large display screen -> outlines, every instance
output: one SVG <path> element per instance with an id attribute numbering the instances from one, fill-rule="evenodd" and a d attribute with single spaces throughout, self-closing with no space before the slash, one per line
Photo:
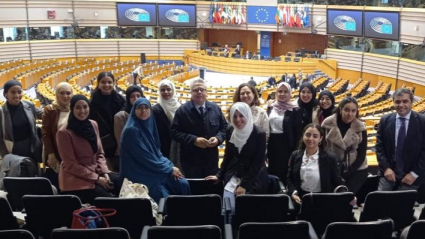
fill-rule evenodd
<path id="1" fill-rule="evenodd" d="M 383 12 L 369 11 L 365 11 L 364 19 L 365 37 L 374 38 L 385 39 L 390 40 L 399 41 L 399 12 Z"/>
<path id="2" fill-rule="evenodd" d="M 196 27 L 196 5 L 192 4 L 191 5 L 173 4 L 158 4 L 158 12 L 159 26 L 182 27 Z"/>
<path id="3" fill-rule="evenodd" d="M 363 36 L 363 11 L 347 10 L 327 9 L 327 34 L 342 35 L 352 36 L 356 36 L 360 37 Z"/>
<path id="4" fill-rule="evenodd" d="M 117 3 L 117 17 L 119 26 L 156 26 L 157 24 L 156 4 L 152 3 L 153 4 L 125 3 Z"/>

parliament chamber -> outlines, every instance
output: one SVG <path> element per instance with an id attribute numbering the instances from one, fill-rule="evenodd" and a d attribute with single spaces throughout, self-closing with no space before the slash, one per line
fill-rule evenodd
<path id="1" fill-rule="evenodd" d="M 359 1 L 313 2 L 276 0 L 263 2 L 252 0 L 231 2 L 195 1 L 164 1 L 151 3 L 113 0 L 51 0 L 47 1 L 19 0 L 0 1 L 0 93 L 0 106 L 8 105 L 3 87 L 10 79 L 19 82 L 23 89 L 22 100 L 31 102 L 40 109 L 57 100 L 56 87 L 60 82 L 68 82 L 72 87 L 73 95 L 80 94 L 90 100 L 99 83 L 97 79 L 100 72 L 111 72 L 115 78 L 115 90 L 125 98 L 126 89 L 132 86 L 135 76 L 145 98 L 153 105 L 159 103 L 160 91 L 159 83 L 169 79 L 175 86 L 175 96 L 181 104 L 191 102 L 193 93 L 190 87 L 192 80 L 210 75 L 207 82 L 206 99 L 219 107 L 228 121 L 231 107 L 235 102 L 234 96 L 240 83 L 247 83 L 251 77 L 255 80 L 255 88 L 259 94 L 259 108 L 268 111 L 279 90 L 276 83 L 285 75 L 285 82 L 294 74 L 296 87 L 292 89 L 291 101 L 297 102 L 301 93 L 299 87 L 304 82 L 309 82 L 317 89 L 316 96 L 326 89 L 333 94 L 336 108 L 347 97 L 354 97 L 358 105 L 358 115 L 367 130 L 366 156 L 368 180 L 356 196 L 359 209 L 346 209 L 353 220 L 336 219 L 347 223 L 376 221 L 365 205 L 367 194 L 377 190 L 378 184 L 377 133 L 381 118 L 396 111 L 392 96 L 396 90 L 404 88 L 414 93 L 412 111 L 425 115 L 425 12 L 422 1 Z M 412 200 L 396 198 L 397 202 L 415 205 L 410 213 L 400 210 L 399 214 L 407 213 L 410 218 L 392 218 L 391 224 L 383 220 L 377 227 L 394 233 L 391 237 L 380 235 L 375 238 L 421 238 L 400 233 L 416 219 L 425 219 L 425 190 L 422 184 Z M 159 15 L 161 6 L 194 6 L 188 16 L 197 20 L 168 20 L 159 16 L 154 22 L 144 22 L 140 18 L 129 25 L 120 9 L 120 4 L 133 6 L 132 14 L 139 14 L 136 9 L 151 4 Z M 290 194 L 287 199 L 272 198 L 267 200 L 282 200 L 290 206 L 283 209 L 289 211 L 280 218 L 269 219 L 274 222 L 290 221 L 294 219 L 312 222 L 317 234 L 300 238 L 370 238 L 353 232 L 353 237 L 347 234 L 332 236 L 332 228 L 320 225 L 320 216 L 325 217 L 326 211 L 318 217 L 303 217 L 302 206 L 299 214 L 294 213 Z M 242 228 L 234 224 L 242 221 L 241 211 L 251 211 L 249 207 L 232 211 L 228 209 L 222 217 L 226 223 L 233 223 L 233 230 L 240 233 L 227 234 L 228 225 L 218 223 L 220 238 L 244 238 Z M 111 227 L 125 227 L 130 235 L 121 238 L 154 237 L 155 223 L 143 223 L 150 228 L 126 226 L 134 223 L 111 219 Z M 330 17 L 333 11 L 360 22 L 361 31 L 346 30 L 350 25 L 340 28 Z M 392 29 L 379 32 L 368 31 L 367 21 L 373 21 L 366 16 L 372 13 L 390 19 L 393 23 L 379 22 Z M 279 214 L 264 204 L 258 213 L 259 222 L 269 222 L 267 214 Z M 25 217 L 15 212 L 21 225 L 9 227 L 0 225 L 0 239 L 4 229 L 25 229 Z M 303 196 L 304 211 L 313 201 L 313 193 Z M 218 147 L 220 165 L 225 155 L 226 141 Z M 171 227 L 171 211 L 164 211 L 164 225 Z M 198 203 L 186 205 L 190 213 L 203 209 Z M 38 238 L 42 233 L 32 225 L 26 228 Z M 287 192 L 277 177 L 277 192 Z M 297 9 L 282 18 L 281 9 Z M 254 198 L 250 206 L 268 203 Z M 196 180 L 188 180 L 191 187 L 198 191 Z M 324 205 L 328 199 L 314 198 L 319 204 Z M 287 229 L 270 228 L 270 231 L 287 232 L 289 225 Z M 46 161 L 39 163 L 40 171 L 46 169 Z M 206 229 L 200 238 L 215 233 Z M 305 232 L 313 225 L 299 225 Z M 52 238 L 59 238 L 60 231 L 53 231 Z M 302 12 L 301 23 L 297 23 L 297 13 Z M 264 231 L 265 238 L 276 238 L 268 232 Z M 37 118 L 36 125 L 41 129 L 43 122 Z M 0 218 L 7 214 L 0 208 Z M 395 14 L 396 20 L 384 14 Z M 140 73 L 134 73 L 138 66 L 142 69 Z M 398 207 L 394 204 L 383 211 Z M 260 16 L 261 11 L 273 11 Z M 54 223 L 46 219 L 46 226 Z M 198 225 L 190 221 L 186 226 Z M 17 211 L 12 201 L 11 210 Z M 220 15 L 220 11 L 231 13 Z M 337 212 L 331 211 L 329 218 Z M 272 78 L 276 84 L 270 84 Z"/>

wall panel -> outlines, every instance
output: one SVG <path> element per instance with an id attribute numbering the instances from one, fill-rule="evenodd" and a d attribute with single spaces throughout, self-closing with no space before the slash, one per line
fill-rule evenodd
<path id="1" fill-rule="evenodd" d="M 364 72 L 395 78 L 397 77 L 397 71 L 398 59 L 400 58 L 380 55 L 368 53 L 364 53 L 363 62 L 363 67 L 362 71 Z"/>
<path id="2" fill-rule="evenodd" d="M 74 8 L 75 18 L 77 22 L 78 22 L 80 26 L 116 26 L 117 24 L 116 2 L 108 1 L 79 1 L 75 0 L 74 3 Z"/>
<path id="3" fill-rule="evenodd" d="M 26 59 L 24 60 L 30 59 L 30 52 L 29 43 L 26 41 L 22 42 L 2 43 L 0 43 L 0 62 L 16 59 Z"/>
<path id="4" fill-rule="evenodd" d="M 401 24 L 400 29 L 400 41 L 406 43 L 415 44 L 419 44 L 423 43 L 425 36 L 425 13 L 424 9 L 402 8 L 400 15 L 400 20 Z"/>
<path id="5" fill-rule="evenodd" d="M 75 51 L 75 42 L 71 40 L 58 40 L 56 41 L 31 41 L 31 51 L 33 59 L 59 58 L 68 57 L 74 57 L 76 56 Z"/>
<path id="6" fill-rule="evenodd" d="M 406 59 L 400 59 L 399 68 L 399 72 L 398 79 L 418 84 L 425 85 L 425 78 L 424 80 L 425 72 L 425 63 L 423 62 L 414 61 Z"/>
<path id="7" fill-rule="evenodd" d="M 77 54 L 79 57 L 82 56 L 117 56 L 119 55 L 118 48 L 118 44 L 116 40 L 104 40 L 100 41 L 96 40 L 80 40 L 78 41 L 77 42 Z"/>
<path id="8" fill-rule="evenodd" d="M 27 25 L 27 19 L 26 4 L 24 0 L 1 0 L 0 3 L 0 27 L 26 27 Z"/>
<path id="9" fill-rule="evenodd" d="M 272 55 L 275 56 L 286 55 L 287 52 L 294 52 L 295 50 L 299 50 L 304 47 L 307 50 L 317 50 L 323 54 L 325 49 L 327 45 L 327 36 L 319 35 L 306 34 L 296 33 L 288 33 L 285 35 L 281 33 L 273 33 L 272 40 L 273 38 L 273 50 Z"/>
<path id="10" fill-rule="evenodd" d="M 73 21 L 72 14 L 67 11 L 72 9 L 72 0 L 52 1 L 42 1 L 36 0 L 38 1 L 28 1 L 28 13 L 29 25 L 30 27 L 51 26 L 70 26 Z M 48 19 L 47 10 L 54 10 L 56 14 L 55 19 Z"/>
<path id="11" fill-rule="evenodd" d="M 343 69 L 345 69 L 355 71 L 361 71 L 362 63 L 362 57 L 363 53 L 361 52 L 348 51 L 342 50 L 330 49 L 326 49 L 326 54 L 328 59 L 333 59 L 338 61 L 338 68 Z"/>
<path id="12" fill-rule="evenodd" d="M 232 45 L 236 45 L 237 42 L 242 42 L 242 47 L 244 52 L 247 50 L 251 52 L 257 52 L 257 35 L 256 31 L 243 31 L 225 30 L 209 29 L 205 31 L 205 38 L 208 42 L 210 47 L 213 42 L 218 43 L 222 45 L 227 44 Z"/>
<path id="13" fill-rule="evenodd" d="M 326 35 L 327 30 L 326 29 L 326 13 L 327 15 L 326 9 L 326 5 L 314 5 L 312 9 L 312 29 L 316 30 L 318 35 L 319 34 L 322 35 Z"/>

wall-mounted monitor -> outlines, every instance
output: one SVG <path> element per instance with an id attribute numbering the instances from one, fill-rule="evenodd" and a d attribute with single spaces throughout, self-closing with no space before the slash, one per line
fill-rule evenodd
<path id="1" fill-rule="evenodd" d="M 349 10 L 327 9 L 327 34 L 336 35 L 341 35 L 352 36 L 363 37 L 363 12 L 360 10 Z"/>
<path id="2" fill-rule="evenodd" d="M 196 27 L 196 5 L 192 4 L 158 4 L 158 16 L 159 26 L 172 27 Z"/>
<path id="3" fill-rule="evenodd" d="M 364 21 L 365 37 L 383 39 L 390 40 L 399 41 L 399 35 L 400 17 L 399 12 L 392 12 L 370 11 L 364 11 Z"/>
<path id="4" fill-rule="evenodd" d="M 117 3 L 117 18 L 119 26 L 157 26 L 157 19 L 156 4 L 152 3 Z"/>

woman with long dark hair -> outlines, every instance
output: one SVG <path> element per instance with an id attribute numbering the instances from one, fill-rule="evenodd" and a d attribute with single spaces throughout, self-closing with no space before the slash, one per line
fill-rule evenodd
<path id="1" fill-rule="evenodd" d="M 108 72 L 101 72 L 97 78 L 97 86 L 91 96 L 90 105 L 90 119 L 96 121 L 99 127 L 99 131 L 106 158 L 110 168 L 116 170 L 118 164 L 117 159 L 115 156 L 117 148 L 117 140 L 114 135 L 114 118 L 115 114 L 122 110 L 125 104 L 125 100 L 115 89 L 115 79 L 112 73 Z"/>
<path id="2" fill-rule="evenodd" d="M 317 115 L 317 111 L 319 110 L 317 98 L 316 100 L 316 88 L 309 82 L 304 82 L 300 87 L 298 102 L 298 104 L 303 113 L 303 127 L 311 123 L 318 123 Z"/>
<path id="3" fill-rule="evenodd" d="M 319 125 L 321 125 L 325 119 L 333 114 L 335 109 L 335 98 L 333 93 L 328 90 L 324 90 L 320 92 L 319 97 L 319 104 L 320 108 L 317 112 L 317 118 L 316 116 Z"/>

